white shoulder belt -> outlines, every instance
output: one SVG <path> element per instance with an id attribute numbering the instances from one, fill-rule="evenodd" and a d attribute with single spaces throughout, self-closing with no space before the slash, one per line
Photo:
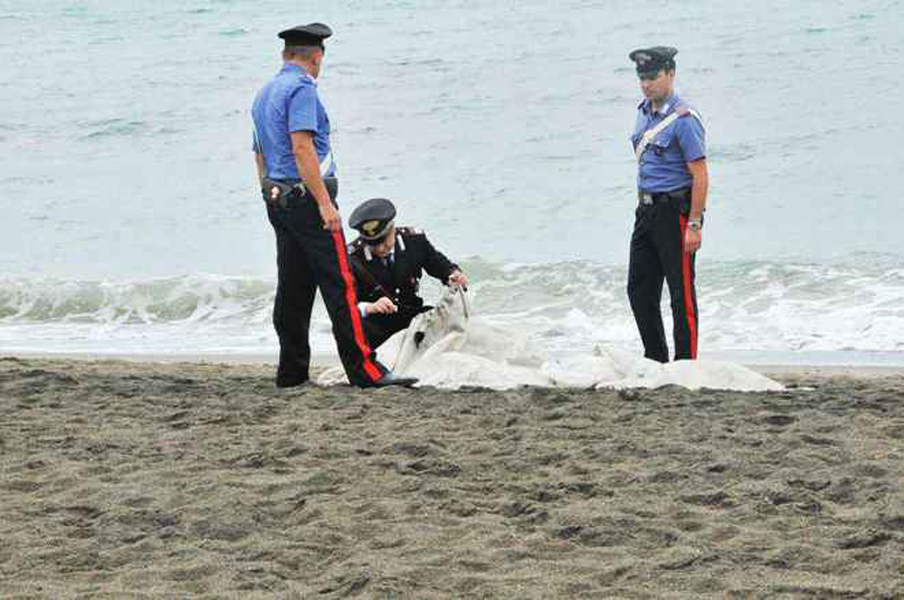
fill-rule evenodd
<path id="1" fill-rule="evenodd" d="M 325 177 L 329 172 L 333 165 L 333 156 L 331 148 L 327 154 L 324 158 L 319 164 L 321 177 Z"/>
<path id="2" fill-rule="evenodd" d="M 702 123 L 699 115 L 693 109 L 683 109 L 674 111 L 662 120 L 661 122 L 651 129 L 646 131 L 643 135 L 635 150 L 636 157 L 639 162 L 643 153 L 656 136 L 679 118 L 687 114 L 692 115 Z"/>

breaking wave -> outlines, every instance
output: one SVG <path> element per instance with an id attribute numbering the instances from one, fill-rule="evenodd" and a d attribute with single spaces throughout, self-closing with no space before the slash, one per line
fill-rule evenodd
<path id="1" fill-rule="evenodd" d="M 197 274 L 140 281 L 85 281 L 0 277 L 0 349 L 50 352 L 64 350 L 92 351 L 100 345 L 112 352 L 210 351 L 213 347 L 236 352 L 271 352 L 277 345 L 270 323 L 276 278 Z M 786 264 L 763 262 L 703 263 L 698 272 L 702 348 L 715 351 L 830 352 L 856 351 L 904 352 L 904 267 L 894 260 L 866 255 L 846 264 Z M 473 259 L 463 264 L 472 281 L 470 293 L 474 310 L 495 325 L 519 331 L 551 352 L 584 351 L 601 342 L 629 347 L 637 344 L 637 334 L 625 293 L 626 269 L 581 261 L 545 264 L 499 264 Z M 315 350 L 332 351 L 333 344 L 326 312 L 318 299 L 313 316 L 312 343 Z M 440 285 L 426 278 L 422 293 L 428 301 L 439 296 Z M 663 299 L 663 314 L 670 329 L 667 292 Z"/>

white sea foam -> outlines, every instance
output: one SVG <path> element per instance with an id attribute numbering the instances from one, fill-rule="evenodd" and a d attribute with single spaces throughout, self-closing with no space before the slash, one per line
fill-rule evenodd
<path id="1" fill-rule="evenodd" d="M 71 281 L 48 279 L 0 278 L 0 349 L 11 351 L 142 352 L 221 352 L 274 354 L 278 344 L 270 322 L 276 283 L 272 279 L 193 275 L 140 281 Z M 904 269 L 874 258 L 872 266 L 758 263 L 718 263 L 701 267 L 698 275 L 700 308 L 701 356 L 735 353 L 901 353 L 904 357 Z M 590 353 L 597 344 L 638 353 L 637 333 L 624 290 L 625 269 L 584 262 L 510 266 L 474 260 L 462 264 L 472 279 L 471 294 L 475 309 L 488 326 L 521 333 L 530 345 L 556 356 Z M 312 345 L 316 353 L 335 353 L 328 317 L 318 300 L 312 320 Z M 441 285 L 427 279 L 422 292 L 428 300 L 440 297 Z M 662 302 L 667 331 L 671 326 L 667 292 Z"/>

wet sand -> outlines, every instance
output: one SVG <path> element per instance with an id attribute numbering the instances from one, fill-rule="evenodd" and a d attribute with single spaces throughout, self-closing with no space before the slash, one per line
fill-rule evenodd
<path id="1" fill-rule="evenodd" d="M 270 365 L 0 358 L 0 597 L 203 598 L 904 598 L 904 374 L 892 372 L 829 373 L 802 369 L 775 374 L 790 389 L 771 393 L 689 391 L 675 387 L 636 391 L 523 389 L 501 392 L 473 388 L 454 392 L 431 389 L 363 391 L 344 386 L 275 390 Z"/>

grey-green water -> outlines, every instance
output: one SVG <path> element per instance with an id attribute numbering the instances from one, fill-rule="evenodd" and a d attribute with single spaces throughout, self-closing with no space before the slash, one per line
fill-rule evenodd
<path id="1" fill-rule="evenodd" d="M 638 46 L 662 43 L 677 46 L 679 91 L 697 107 L 706 121 L 712 185 L 703 250 L 699 256 L 703 341 L 716 348 L 899 350 L 904 334 L 902 267 L 904 244 L 897 177 L 904 171 L 904 121 L 897 118 L 903 61 L 900 46 L 904 8 L 900 1 L 825 2 L 539 2 L 329 2 L 315 9 L 271 1 L 227 0 L 135 2 L 52 0 L 37 2 L 0 0 L 0 149 L 0 324 L 2 345 L 58 346 L 68 339 L 104 339 L 105 332 L 73 333 L 75 324 L 145 322 L 168 344 L 162 324 L 226 316 L 263 348 L 273 344 L 266 313 L 275 266 L 273 243 L 254 184 L 248 111 L 254 93 L 280 66 L 277 30 L 317 19 L 334 27 L 320 88 L 331 115 L 344 215 L 367 196 L 389 196 L 399 205 L 402 222 L 423 227 L 440 248 L 488 278 L 481 282 L 483 308 L 503 321 L 536 303 L 537 336 L 634 340 L 622 289 L 633 203 L 634 163 L 628 140 L 639 90 L 627 53 Z M 545 308 L 546 287 L 585 285 Z M 230 348 L 237 336 L 206 328 L 196 335 Z M 35 335 L 35 322 L 60 329 Z"/>

